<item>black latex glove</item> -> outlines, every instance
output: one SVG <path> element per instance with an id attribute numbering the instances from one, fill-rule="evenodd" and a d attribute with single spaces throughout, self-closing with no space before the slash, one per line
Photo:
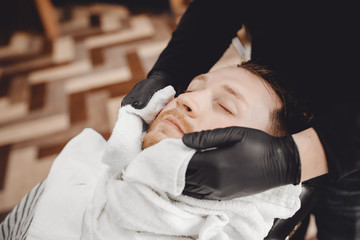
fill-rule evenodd
<path id="1" fill-rule="evenodd" d="M 145 107 L 149 102 L 154 93 L 159 90 L 169 85 L 173 85 L 171 77 L 164 72 L 160 71 L 157 71 L 152 73 L 145 79 L 137 83 L 129 93 L 125 97 L 122 101 L 121 106 L 124 106 L 129 104 L 133 107 L 137 109 L 141 109 Z"/>
<path id="2" fill-rule="evenodd" d="M 215 199 L 213 200 L 231 199 L 237 197 L 246 196 L 264 191 L 271 188 L 287 184 L 296 184 L 300 183 L 301 169 L 299 153 L 296 144 L 291 136 L 279 137 L 272 136 L 262 131 L 250 128 L 236 127 L 218 129 L 187 134 L 183 135 L 183 141 L 185 145 L 198 150 L 191 159 L 186 174 L 186 184 L 183 194 L 198 198 Z"/>

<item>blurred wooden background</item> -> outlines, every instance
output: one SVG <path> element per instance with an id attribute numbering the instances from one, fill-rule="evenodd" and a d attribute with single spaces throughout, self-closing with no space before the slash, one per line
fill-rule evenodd
<path id="1" fill-rule="evenodd" d="M 20 200 L 33 186 L 46 177 L 54 159 L 68 141 L 86 127 L 92 127 L 107 139 L 111 133 L 122 99 L 136 83 L 144 78 L 155 62 L 160 53 L 164 49 L 179 18 L 185 9 L 187 2 L 179 1 L 109 1 L 92 2 L 86 1 L 14 0 L 7 3 L 0 11 L 0 98 L 0 221 Z M 241 58 L 232 46 L 218 64 L 239 63 Z"/>

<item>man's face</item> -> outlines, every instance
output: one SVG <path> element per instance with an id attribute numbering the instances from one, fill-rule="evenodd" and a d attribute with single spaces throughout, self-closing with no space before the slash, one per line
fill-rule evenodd
<path id="1" fill-rule="evenodd" d="M 143 144 L 143 149 L 151 146 L 166 138 L 181 138 L 186 133 L 235 126 L 240 126 L 258 129 L 266 132 L 269 130 L 271 122 L 270 116 L 272 111 L 281 107 L 281 103 L 279 98 L 271 88 L 259 77 L 247 70 L 237 67 L 222 68 L 194 78 L 188 87 L 187 91 L 168 103 L 150 126 L 148 132 L 144 137 Z"/>

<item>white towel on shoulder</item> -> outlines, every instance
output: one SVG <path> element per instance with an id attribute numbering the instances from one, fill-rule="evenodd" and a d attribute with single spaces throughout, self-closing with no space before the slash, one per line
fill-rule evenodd
<path id="1" fill-rule="evenodd" d="M 141 144 L 144 133 L 142 129 L 142 119 L 146 119 L 151 108 L 139 110 L 126 106 L 119 110 L 118 121 L 108 142 L 109 146 L 104 155 L 104 161 L 109 167 L 98 184 L 93 199 L 84 216 L 83 223 L 82 239 L 86 240 L 95 239 L 197 239 L 205 240 L 237 239 L 264 239 L 273 224 L 274 218 L 289 218 L 300 208 L 300 200 L 301 186 L 288 185 L 276 188 L 251 196 L 224 201 L 200 200 L 181 195 L 185 182 L 185 174 L 187 166 L 195 150 L 187 147 L 183 144 L 181 139 L 166 139 L 151 147 L 141 151 Z M 169 87 L 158 91 L 150 101 L 151 107 L 161 109 L 173 93 Z M 156 116 L 151 115 L 149 122 Z"/>

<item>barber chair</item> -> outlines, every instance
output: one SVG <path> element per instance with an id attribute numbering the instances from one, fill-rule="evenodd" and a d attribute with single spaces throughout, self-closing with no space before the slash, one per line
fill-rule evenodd
<path id="1" fill-rule="evenodd" d="M 306 184 L 302 184 L 302 192 L 300 196 L 301 204 L 300 209 L 295 213 L 293 217 L 286 219 L 276 219 L 273 226 L 265 240 L 289 240 L 295 233 L 299 228 L 302 223 L 306 218 L 310 212 L 311 209 L 315 203 L 316 199 L 316 193 L 314 187 Z"/>

